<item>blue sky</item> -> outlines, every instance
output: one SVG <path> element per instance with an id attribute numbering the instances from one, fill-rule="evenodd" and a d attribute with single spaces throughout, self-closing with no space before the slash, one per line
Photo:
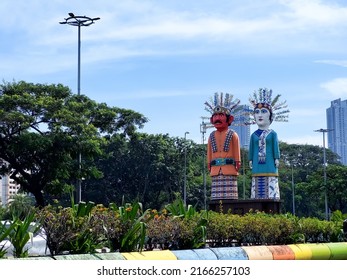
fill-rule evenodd
<path id="1" fill-rule="evenodd" d="M 328 0 L 154 0 L 121 1 L 105 0 L 65 1 L 61 0 L 0 0 L 0 78 L 7 82 L 23 80 L 27 82 L 50 84 L 62 83 L 77 93 L 77 27 L 58 24 L 72 12 L 76 15 L 102 18 L 93 25 L 81 28 L 81 92 L 94 100 L 113 106 L 134 110 L 148 117 L 149 121 L 142 131 L 153 134 L 166 133 L 173 137 L 183 137 L 188 130 L 187 138 L 199 143 L 203 142 L 200 131 L 201 117 L 210 115 L 204 109 L 204 103 L 216 92 L 228 92 L 246 104 L 250 95 L 260 87 L 271 88 L 275 94 L 282 94 L 281 100 L 287 100 L 290 111 L 288 123 L 274 123 L 270 126 L 276 131 L 280 140 L 288 143 L 322 145 L 322 134 L 313 131 L 326 127 L 326 111 L 332 100 L 340 98 L 344 101 L 347 97 L 347 5 L 346 1 Z"/>

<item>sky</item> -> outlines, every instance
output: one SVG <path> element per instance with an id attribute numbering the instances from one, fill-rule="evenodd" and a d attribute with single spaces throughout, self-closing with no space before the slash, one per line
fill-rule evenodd
<path id="1" fill-rule="evenodd" d="M 281 94 L 281 100 L 286 100 L 290 111 L 288 121 L 273 123 L 270 127 L 277 132 L 279 140 L 291 144 L 302 144 L 323 145 L 322 134 L 314 131 L 326 127 L 326 110 L 334 99 L 347 100 L 347 2 L 340 0 L 131 0 L 116 1 L 109 0 L 49 0 L 0 0 L 0 79 L 6 82 L 21 81 L 44 84 L 62 84 L 69 87 L 73 93 L 78 93 L 78 27 L 62 24 L 72 11 L 75 15 L 101 19 L 87 27 L 81 27 L 80 93 L 98 102 L 103 102 L 108 105 L 133 110 L 150 119 L 140 131 L 151 134 L 168 134 L 172 137 L 184 137 L 197 143 L 205 142 L 200 131 L 202 117 L 210 117 L 203 104 L 216 92 L 228 93 L 241 100 L 241 104 L 249 104 L 249 98 L 256 89 L 263 88 L 272 89 L 274 94 Z M 209 128 L 207 135 L 214 130 Z M 252 125 L 251 132 L 257 128 Z"/>

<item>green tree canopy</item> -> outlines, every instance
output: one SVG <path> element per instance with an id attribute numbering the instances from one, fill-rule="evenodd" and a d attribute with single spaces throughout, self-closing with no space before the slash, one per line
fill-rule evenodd
<path id="1" fill-rule="evenodd" d="M 34 84 L 21 81 L 10 83 L 4 82 L 0 87 L 0 144 L 1 174 L 11 174 L 11 178 L 20 185 L 22 190 L 31 193 L 35 196 L 37 205 L 41 206 L 45 204 L 43 192 L 54 194 L 58 194 L 70 189 L 75 180 L 85 178 L 89 176 L 100 176 L 100 172 L 95 167 L 93 160 L 95 156 L 102 154 L 106 136 L 118 133 L 124 137 L 131 135 L 147 121 L 144 116 L 133 111 L 108 106 L 104 103 L 98 103 L 83 95 L 73 95 L 69 88 L 60 84 L 56 85 Z M 79 153 L 83 154 L 82 169 L 78 166 L 77 157 Z"/>
<path id="2" fill-rule="evenodd" d="M 347 193 L 346 189 L 347 183 L 347 167 L 342 165 L 328 165 L 326 169 L 326 190 L 328 198 L 328 206 L 331 211 L 339 210 L 343 212 L 347 210 Z M 321 168 L 315 172 L 311 175 L 307 184 L 308 191 L 312 193 L 316 197 L 322 196 L 325 192 L 323 172 L 322 168 Z"/>
<path id="3" fill-rule="evenodd" d="M 126 201 L 133 201 L 137 200 L 147 207 L 152 208 L 160 207 L 164 204 L 172 202 L 176 198 L 175 194 L 179 193 L 182 186 L 183 170 L 183 139 L 177 138 L 172 138 L 165 134 L 152 135 L 144 133 L 135 133 L 128 139 L 123 138 L 118 135 L 114 135 L 110 140 L 106 148 L 107 157 L 100 158 L 97 162 L 99 169 L 103 171 L 103 178 L 96 180 L 91 179 L 84 182 L 85 190 L 85 194 L 88 199 L 107 205 L 111 202 L 121 203 L 123 198 Z"/>
<path id="4" fill-rule="evenodd" d="M 281 197 L 284 203 L 283 204 L 284 211 L 289 212 L 293 212 L 293 192 L 294 194 L 294 202 L 296 210 L 296 215 L 301 216 L 309 216 L 324 217 L 324 198 L 321 186 L 314 191 L 307 186 L 311 185 L 312 175 L 316 173 L 321 184 L 323 183 L 323 148 L 316 145 L 302 144 L 288 144 L 282 141 L 280 144 L 281 155 L 281 159 L 279 171 Z M 326 161 L 328 165 L 342 165 L 339 161 L 339 156 L 328 149 L 326 149 Z"/>

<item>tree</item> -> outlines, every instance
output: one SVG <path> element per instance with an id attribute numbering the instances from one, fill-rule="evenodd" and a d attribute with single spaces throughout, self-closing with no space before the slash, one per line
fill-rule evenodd
<path id="1" fill-rule="evenodd" d="M 347 182 L 347 167 L 342 165 L 328 165 L 326 169 L 326 190 L 328 198 L 328 207 L 332 212 L 338 210 L 342 212 L 347 210 L 346 203 L 347 205 L 347 188 L 346 190 Z M 312 193 L 316 198 L 324 196 L 325 190 L 323 175 L 323 170 L 324 169 L 320 168 L 311 175 L 308 185 L 307 184 L 308 191 Z M 325 201 L 322 198 L 321 201 Z"/>
<path id="2" fill-rule="evenodd" d="M 296 176 L 295 180 L 301 182 L 306 180 L 308 175 L 322 166 L 323 162 L 323 148 L 315 145 L 303 144 L 305 145 L 297 144 L 288 144 L 284 142 L 280 142 L 281 158 L 281 166 L 292 167 L 297 170 Z M 327 164 L 339 164 L 338 155 L 334 153 L 330 150 L 326 148 L 326 160 Z"/>
<path id="3" fill-rule="evenodd" d="M 347 183 L 347 166 L 341 165 L 328 165 L 327 168 L 327 187 L 328 203 L 329 207 L 332 212 L 339 210 L 344 213 L 347 213 L 347 187 L 346 189 Z"/>
<path id="4" fill-rule="evenodd" d="M 183 175 L 183 140 L 179 138 L 172 138 L 165 134 L 151 135 L 144 133 L 135 133 L 129 138 L 123 138 L 118 135 L 114 135 L 110 140 L 106 148 L 105 157 L 100 157 L 97 163 L 99 169 L 103 171 L 104 176 L 99 180 L 87 179 L 84 183 L 87 189 L 87 199 L 108 205 L 111 202 L 122 203 L 122 200 L 128 201 L 140 201 L 147 208 L 159 208 L 165 204 L 172 202 L 180 191 Z"/>
<path id="5" fill-rule="evenodd" d="M 281 197 L 284 203 L 283 204 L 284 211 L 288 212 L 292 212 L 293 190 L 292 182 L 294 184 L 295 192 L 294 202 L 295 200 L 296 215 L 301 216 L 311 216 L 324 217 L 324 213 L 320 209 L 325 210 L 320 205 L 321 199 L 317 197 L 317 193 L 314 193 L 307 187 L 312 179 L 311 175 L 317 171 L 322 169 L 323 161 L 323 148 L 315 145 L 288 144 L 282 141 L 280 144 L 281 155 L 281 159 L 279 171 Z M 326 151 L 326 162 L 330 165 L 339 165 L 339 156 L 328 149 Z M 322 181 L 322 171 L 320 180 Z"/>
<path id="6" fill-rule="evenodd" d="M 83 95 L 73 95 L 70 89 L 60 84 L 56 85 L 33 84 L 22 81 L 0 85 L 0 160 L 0 174 L 11 173 L 11 178 L 20 185 L 22 190 L 34 194 L 37 206 L 44 206 L 45 202 L 43 192 L 55 195 L 71 190 L 75 180 L 92 176 L 96 177 L 102 175 L 96 168 L 93 160 L 95 156 L 102 154 L 107 135 L 119 133 L 125 137 L 135 132 L 137 127 L 142 127 L 147 120 L 143 115 L 132 111 L 108 106 L 104 103 L 97 103 Z M 81 168 L 77 160 L 79 152 L 83 154 Z"/>

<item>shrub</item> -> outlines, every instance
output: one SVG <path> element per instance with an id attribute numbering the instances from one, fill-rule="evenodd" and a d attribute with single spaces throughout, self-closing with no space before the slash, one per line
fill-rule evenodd
<path id="1" fill-rule="evenodd" d="M 46 234 L 47 245 L 53 255 L 62 253 L 66 251 L 70 253 L 93 253 L 97 248 L 108 247 L 111 251 L 130 252 L 135 251 L 159 249 L 193 249 L 205 246 L 216 247 L 251 245 L 292 244 L 307 242 L 329 242 L 342 240 L 342 221 L 340 217 L 337 221 L 322 221 L 315 218 L 299 218 L 290 214 L 268 214 L 261 212 L 251 212 L 244 215 L 226 214 L 209 211 L 202 211 L 198 212 L 191 205 L 185 206 L 180 200 L 168 205 L 160 212 L 148 209 L 143 211 L 141 203 L 127 203 L 119 207 L 112 203 L 107 207 L 90 203 L 81 203 L 69 208 L 63 208 L 59 206 L 47 206 L 38 212 L 37 216 L 40 220 Z"/>
<path id="2" fill-rule="evenodd" d="M 303 235 L 299 232 L 298 231 L 298 219 L 297 217 L 290 214 L 282 214 L 280 215 L 275 215 L 274 218 L 274 227 L 278 227 L 279 231 L 279 233 L 273 240 L 273 244 L 278 244 L 280 245 L 296 243 L 301 242 L 301 244 L 304 240 Z"/>
<path id="3" fill-rule="evenodd" d="M 208 217 L 209 217 L 207 225 L 207 241 L 211 247 L 222 247 L 235 246 L 242 238 L 242 234 L 244 230 L 244 224 L 240 215 L 227 214 L 212 212 L 211 210 Z"/>
<path id="4" fill-rule="evenodd" d="M 254 245 L 258 245 L 272 243 L 273 236 L 278 236 L 278 228 L 274 227 L 271 223 L 272 219 L 269 214 L 266 214 L 262 212 L 255 212 L 253 213 L 248 213 L 243 216 L 244 230 L 240 243 L 245 244 Z"/>
<path id="5" fill-rule="evenodd" d="M 46 240 L 47 246 L 49 249 L 52 256 L 61 254 L 67 249 L 67 245 L 72 241 L 75 234 L 73 227 L 72 209 L 59 206 L 48 205 L 42 209 L 37 213 L 37 217 L 41 223 L 44 230 L 44 234 L 43 236 Z"/>
<path id="6" fill-rule="evenodd" d="M 190 205 L 186 206 L 184 205 L 182 200 L 176 200 L 174 203 L 166 205 L 161 215 L 154 211 L 153 220 L 148 221 L 147 227 L 148 247 L 152 249 L 154 248 L 169 249 L 190 249 L 199 248 L 205 245 L 206 237 L 206 230 L 207 220 L 205 211 L 197 212 L 195 208 Z"/>
<path id="7" fill-rule="evenodd" d="M 147 245 L 149 249 L 154 249 L 158 248 L 163 250 L 167 249 L 171 249 L 175 247 L 175 240 L 177 240 L 177 236 L 175 234 L 178 228 L 178 219 L 173 219 L 170 217 L 163 215 L 155 215 L 153 219 L 148 222 L 147 227 L 147 239 L 148 237 Z"/>
<path id="8" fill-rule="evenodd" d="M 107 208 L 101 205 L 99 205 L 93 209 L 90 222 L 91 228 L 94 235 L 98 237 L 99 242 L 102 247 L 108 247 L 112 252 L 121 250 L 121 242 L 122 238 L 129 229 L 130 227 L 130 223 L 121 221 L 118 211 L 113 209 Z"/>
<path id="9" fill-rule="evenodd" d="M 99 236 L 99 242 L 103 243 L 111 249 L 111 251 L 141 251 L 144 246 L 146 235 L 146 224 L 149 218 L 150 220 L 149 210 L 143 211 L 141 203 L 137 202 L 132 204 L 127 203 L 122 206 L 118 207 L 114 204 L 110 204 L 108 208 L 101 206 L 97 207 L 93 212 L 91 220 L 91 227 L 95 235 Z"/>
<path id="10" fill-rule="evenodd" d="M 332 239 L 337 240 L 337 241 L 342 239 L 342 234 L 340 225 L 330 221 L 320 220 L 317 218 L 312 218 L 301 218 L 299 222 L 300 224 L 300 229 L 305 237 L 307 242 L 313 243 L 322 242 L 331 242 Z"/>
<path id="11" fill-rule="evenodd" d="M 175 216 L 158 216 L 148 222 L 147 229 L 148 244 L 149 248 L 153 249 L 154 248 L 178 250 L 179 249 L 191 249 L 198 248 L 202 247 L 205 243 L 201 227 L 201 221 L 199 216 L 196 216 L 188 218 Z"/>

